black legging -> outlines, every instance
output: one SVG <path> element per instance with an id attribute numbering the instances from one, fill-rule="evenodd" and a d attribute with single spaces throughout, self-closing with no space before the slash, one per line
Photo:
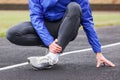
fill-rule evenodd
<path id="1" fill-rule="evenodd" d="M 58 39 L 58 43 L 57 44 L 62 47 L 63 51 L 64 50 L 68 43 L 73 40 L 75 39 L 79 29 L 80 23 L 81 13 L 81 9 L 79 5 L 80 4 L 74 3 L 76 2 L 71 2 L 67 7 L 67 9 L 65 14 L 63 18 L 63 19 L 56 21 L 51 21 L 45 20 L 45 24 L 48 30 L 53 37 Z M 10 29 L 8 30 L 7 35 L 8 36 L 6 36 L 9 41 L 15 44 L 19 45 L 28 46 L 32 46 L 36 45 L 45 46 L 42 41 L 37 34 L 32 25 L 31 22 L 23 22 L 21 23 L 16 25 Z"/>

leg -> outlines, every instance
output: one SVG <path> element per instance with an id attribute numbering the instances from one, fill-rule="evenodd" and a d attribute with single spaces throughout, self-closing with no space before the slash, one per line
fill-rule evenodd
<path id="1" fill-rule="evenodd" d="M 36 57 L 37 56 L 28 57 L 28 61 L 34 68 L 35 69 L 48 69 L 52 67 L 52 66 L 58 62 L 59 54 L 55 54 L 48 52 L 48 54 L 44 56 L 40 56 Z M 59 26 L 61 22 L 61 20 L 53 21 L 51 21 L 45 20 L 45 24 L 47 28 L 51 35 L 55 38 L 57 38 L 59 27 Z"/>
<path id="2" fill-rule="evenodd" d="M 60 28 L 58 34 L 58 45 L 60 45 L 63 49 L 64 51 L 64 49 L 69 42 L 73 40 L 74 40 L 77 35 L 80 25 L 81 12 L 81 8 L 80 8 L 79 4 L 75 3 L 76 2 L 71 2 L 67 7 L 66 13 L 64 17 L 60 26 Z"/>
<path id="3" fill-rule="evenodd" d="M 74 39 L 75 39 L 76 36 L 79 28 L 80 24 L 81 11 L 80 7 L 77 3 L 73 2 L 68 5 L 65 17 L 63 19 L 62 23 L 60 22 L 61 23 L 60 26 L 52 25 L 50 21 L 51 26 L 50 27 L 49 23 L 50 22 L 46 23 L 48 29 L 52 36 L 56 36 L 57 33 L 58 35 L 58 45 L 59 45 L 64 49 L 68 43 Z M 28 59 L 30 64 L 37 69 L 47 69 L 52 67 L 50 66 L 52 66 L 58 62 L 59 54 L 55 54 L 50 52 L 45 56 L 41 57 L 29 57 Z"/>
<path id="4" fill-rule="evenodd" d="M 29 46 L 39 45 L 43 45 L 42 41 L 40 39 L 33 28 L 31 24 L 31 22 L 25 22 L 21 23 L 17 25 L 16 25 L 10 29 L 8 30 L 7 35 L 8 36 L 6 36 L 9 41 L 13 43 L 18 45 Z"/>
<path id="5" fill-rule="evenodd" d="M 57 38 L 60 25 L 62 20 L 60 19 L 61 20 L 54 21 L 50 21 L 46 20 L 44 21 L 47 28 L 51 35 L 55 38 Z"/>

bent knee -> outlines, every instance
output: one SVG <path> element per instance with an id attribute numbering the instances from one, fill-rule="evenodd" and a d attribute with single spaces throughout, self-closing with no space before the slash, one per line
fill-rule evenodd
<path id="1" fill-rule="evenodd" d="M 71 2 L 70 5 L 69 3 L 67 7 L 68 11 L 68 15 L 71 16 L 81 16 L 82 12 L 81 6 L 77 3 L 75 2 Z"/>
<path id="2" fill-rule="evenodd" d="M 6 33 L 6 37 L 10 42 L 14 42 L 14 40 L 17 34 L 16 35 L 17 31 L 15 30 L 13 29 L 15 28 L 10 28 Z"/>
<path id="3" fill-rule="evenodd" d="M 9 41 L 14 38 L 13 37 L 14 34 L 10 28 L 6 33 L 6 37 Z"/>

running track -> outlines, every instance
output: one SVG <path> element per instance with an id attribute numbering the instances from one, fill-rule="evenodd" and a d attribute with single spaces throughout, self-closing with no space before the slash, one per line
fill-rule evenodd
<path id="1" fill-rule="evenodd" d="M 91 49 L 87 41 L 86 36 L 83 31 L 84 30 L 79 30 L 79 34 L 76 39 L 76 40 L 70 43 L 67 47 L 64 52 L 65 53 L 61 55 L 59 63 L 55 67 L 51 68 L 53 69 L 47 70 L 36 71 L 30 68 L 32 67 L 28 65 L 26 58 L 30 56 L 42 56 L 46 54 L 46 50 L 45 48 L 41 48 L 37 46 L 30 47 L 28 46 L 19 46 L 12 44 L 4 38 L 0 38 L 0 80 L 119 80 L 120 78 L 120 54 L 120 26 L 115 26 L 113 27 L 104 27 L 96 28 L 99 38 L 102 44 L 103 52 L 104 56 L 109 59 L 116 64 L 116 67 L 115 68 L 105 67 L 96 68 L 96 62 L 95 55 Z"/>

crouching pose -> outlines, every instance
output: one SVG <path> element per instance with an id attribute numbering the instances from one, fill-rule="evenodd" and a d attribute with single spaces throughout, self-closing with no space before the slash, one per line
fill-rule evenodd
<path id="1" fill-rule="evenodd" d="M 31 21 L 29 22 L 23 22 L 19 24 L 15 25 L 15 26 L 8 30 L 7 35 L 7 39 L 11 42 L 18 45 L 31 46 L 38 45 L 46 47 L 49 51 L 47 55 L 43 56 L 39 56 L 35 57 L 36 56 L 30 57 L 28 58 L 29 62 L 34 68 L 39 69 L 43 69 L 50 68 L 55 65 L 59 61 L 59 57 L 60 55 L 71 40 L 72 42 L 76 37 L 80 26 L 82 25 L 87 37 L 90 44 L 93 50 L 96 55 L 97 65 L 96 67 L 100 67 L 101 64 L 104 63 L 112 67 L 116 66 L 110 61 L 105 58 L 102 54 L 101 49 L 101 45 L 99 41 L 96 33 L 94 29 L 94 26 L 93 19 L 90 7 L 88 0 L 29 0 L 29 4 L 30 16 Z"/>

